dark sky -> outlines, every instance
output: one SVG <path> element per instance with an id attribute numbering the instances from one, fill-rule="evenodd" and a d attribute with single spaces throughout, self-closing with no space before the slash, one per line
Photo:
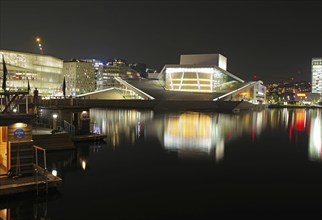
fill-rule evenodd
<path id="1" fill-rule="evenodd" d="M 228 71 L 246 80 L 251 80 L 255 74 L 266 83 L 269 82 L 286 80 L 293 76 L 297 80 L 311 80 L 311 57 L 322 57 L 322 1 L 231 1 L 49 1 L 26 1 L 0 0 L 0 48 L 4 49 L 33 52 L 39 52 L 35 39 L 36 35 L 42 37 L 44 53 L 65 59 L 76 58 L 92 58 L 104 60 L 115 58 L 124 58 L 130 63 L 139 62 L 146 63 L 149 68 L 154 68 L 160 71 L 165 64 L 179 64 L 180 54 L 213 53 L 220 53 L 228 58 Z"/>

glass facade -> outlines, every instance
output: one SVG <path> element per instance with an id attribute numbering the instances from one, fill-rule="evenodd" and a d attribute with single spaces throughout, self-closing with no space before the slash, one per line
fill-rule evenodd
<path id="1" fill-rule="evenodd" d="M 66 95 L 69 96 L 73 96 L 82 94 L 94 91 L 96 82 L 95 77 L 95 69 L 94 64 L 93 62 L 81 61 L 77 60 L 75 61 L 68 61 L 64 62 L 64 68 L 63 72 L 66 80 Z"/>
<path id="2" fill-rule="evenodd" d="M 178 65 L 174 66 L 165 66 L 164 71 L 165 88 L 171 91 L 194 92 L 198 92 L 207 93 L 227 91 L 234 89 L 236 83 L 244 82 L 243 80 L 215 66 L 189 66 Z"/>
<path id="3" fill-rule="evenodd" d="M 7 79 L 7 88 L 11 91 L 26 91 L 28 86 L 28 78 L 30 84 L 31 92 L 37 87 L 40 96 L 53 96 L 62 91 L 63 75 L 62 76 L 63 65 L 63 60 L 50 56 L 46 55 L 36 54 L 21 52 L 2 50 L 0 50 L 0 54 L 4 56 L 4 58 L 7 68 L 8 72 Z M 0 67 L 1 75 L 1 81 L 3 80 L 2 77 L 3 68 L 2 61 L 2 56 L 1 58 L 1 63 Z"/>
<path id="4" fill-rule="evenodd" d="M 322 94 L 322 58 L 313 58 L 312 61 L 312 93 L 317 93 Z"/>

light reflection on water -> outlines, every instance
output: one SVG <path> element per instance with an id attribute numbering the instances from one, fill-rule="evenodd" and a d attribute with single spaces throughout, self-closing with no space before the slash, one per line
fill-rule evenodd
<path id="1" fill-rule="evenodd" d="M 290 210 L 318 211 L 321 203 L 320 178 L 322 155 L 321 151 L 322 135 L 321 119 L 322 111 L 315 109 L 274 109 L 257 112 L 248 112 L 237 114 L 227 114 L 204 112 L 184 112 L 156 114 L 152 111 L 140 110 L 128 110 L 92 109 L 90 113 L 92 125 L 98 127 L 106 136 L 106 143 L 79 143 L 76 151 L 51 152 L 47 154 L 49 171 L 56 170 L 58 175 L 64 179 L 61 194 L 55 194 L 46 200 L 38 200 L 32 195 L 25 198 L 25 202 L 0 203 L 0 218 L 23 216 L 28 219 L 34 216 L 42 217 L 49 216 L 53 219 L 90 219 L 98 213 L 114 219 L 121 213 L 137 213 L 138 218 L 145 215 L 147 210 L 155 209 L 151 219 L 167 209 L 176 208 L 181 204 L 182 212 L 201 209 L 199 214 L 206 216 L 216 205 L 219 210 L 225 205 L 233 210 L 241 210 L 239 206 L 248 207 L 251 203 L 256 211 L 260 207 L 267 214 L 266 207 L 270 206 L 280 210 L 286 207 Z M 212 163 L 201 163 L 197 159 L 209 161 Z M 303 160 L 299 158 L 297 154 L 306 156 Z M 159 197 L 166 202 L 160 205 Z M 164 211 L 166 216 L 174 213 Z M 108 211 L 106 207 L 112 207 Z"/>
<path id="2" fill-rule="evenodd" d="M 92 123 L 101 128 L 102 133 L 107 135 L 107 143 L 110 143 L 114 148 L 124 144 L 134 145 L 143 139 L 152 138 L 158 138 L 161 145 L 165 150 L 178 152 L 178 156 L 191 155 L 200 156 L 200 154 L 205 154 L 212 157 L 217 161 L 221 161 L 224 156 L 224 149 L 226 144 L 240 138 L 250 138 L 253 142 L 260 139 L 262 132 L 266 130 L 278 130 L 287 132 L 290 143 L 298 144 L 300 134 L 309 136 L 309 155 L 311 160 L 321 160 L 321 110 L 313 109 L 275 109 L 256 112 L 248 112 L 240 114 L 207 113 L 193 112 L 168 113 L 164 114 L 156 115 L 152 111 L 92 109 L 90 114 Z"/>
<path id="3" fill-rule="evenodd" d="M 101 129 L 102 133 L 107 135 L 106 139 L 107 145 L 116 148 L 127 145 L 128 146 L 140 145 L 149 139 L 157 139 L 161 147 L 166 151 L 177 153 L 178 158 L 206 158 L 214 160 L 217 162 L 222 162 L 224 158 L 225 146 L 230 143 L 242 139 L 250 140 L 252 142 L 260 142 L 261 134 L 266 130 L 271 130 L 281 132 L 287 136 L 289 143 L 296 146 L 301 139 L 308 139 L 307 144 L 308 160 L 317 162 L 322 161 L 322 139 L 321 110 L 305 109 L 275 109 L 258 112 L 250 112 L 242 114 L 232 114 L 189 112 L 171 113 L 155 115 L 153 111 L 124 109 L 120 110 L 92 109 L 90 113 L 92 124 Z M 85 171 L 90 163 L 90 152 L 95 153 L 99 153 L 102 148 L 101 144 L 85 144 L 78 147 L 77 152 L 59 152 L 49 154 L 48 164 L 51 172 L 58 172 L 58 176 L 63 177 L 62 170 L 65 167 L 69 167 L 76 166 Z"/>

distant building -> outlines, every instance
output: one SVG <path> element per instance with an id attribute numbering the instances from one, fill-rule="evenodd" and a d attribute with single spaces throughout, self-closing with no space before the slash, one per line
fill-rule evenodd
<path id="1" fill-rule="evenodd" d="M 69 96 L 74 96 L 94 91 L 95 89 L 96 80 L 94 63 L 92 62 L 82 60 L 74 59 L 70 61 L 64 61 L 63 73 L 65 77 L 66 81 L 66 95 Z"/>
<path id="2" fill-rule="evenodd" d="M 128 66 L 126 60 L 120 59 L 114 59 L 112 60 L 108 60 L 106 65 L 104 65 L 99 68 L 102 68 L 97 75 L 97 90 L 101 90 L 116 86 L 115 85 L 115 77 L 119 77 L 123 79 L 134 78 L 139 78 L 140 74 L 139 73 Z"/>
<path id="3" fill-rule="evenodd" d="M 13 91 L 17 91 L 26 90 L 28 85 L 28 79 L 30 84 L 31 90 L 38 89 L 40 96 L 56 96 L 62 92 L 63 74 L 63 60 L 52 56 L 40 54 L 36 54 L 27 52 L 23 52 L 7 50 L 0 50 L 0 54 L 4 56 L 4 59 L 8 70 L 7 81 L 7 89 Z M 2 72 L 3 65 L 2 64 L 2 56 L 0 62 L 0 71 Z M 1 75 L 1 82 L 2 80 L 2 74 Z"/>
<path id="4" fill-rule="evenodd" d="M 322 58 L 313 58 L 312 61 L 312 93 L 317 93 L 322 94 Z"/>
<path id="5" fill-rule="evenodd" d="M 132 64 L 129 64 L 129 67 L 139 73 L 141 77 L 147 78 L 148 77 L 147 68 L 146 64 L 142 63 L 136 63 Z"/>

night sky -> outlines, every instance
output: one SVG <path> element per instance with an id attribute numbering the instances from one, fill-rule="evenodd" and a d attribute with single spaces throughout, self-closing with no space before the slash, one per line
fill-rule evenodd
<path id="1" fill-rule="evenodd" d="M 36 36 L 42 37 L 44 53 L 64 59 L 79 58 L 105 60 L 115 58 L 125 59 L 130 63 L 144 62 L 148 67 L 160 71 L 165 64 L 179 64 L 180 54 L 219 53 L 227 57 L 228 61 L 228 71 L 246 80 L 252 80 L 254 75 L 266 83 L 275 81 L 279 82 L 294 77 L 296 81 L 301 80 L 311 81 L 311 57 L 322 57 L 322 1 L 264 1 L 258 2 L 250 1 L 104 1 L 13 1 L 0 0 L 1 13 L 0 18 L 0 49 L 4 49 L 40 53 L 35 40 Z"/>

